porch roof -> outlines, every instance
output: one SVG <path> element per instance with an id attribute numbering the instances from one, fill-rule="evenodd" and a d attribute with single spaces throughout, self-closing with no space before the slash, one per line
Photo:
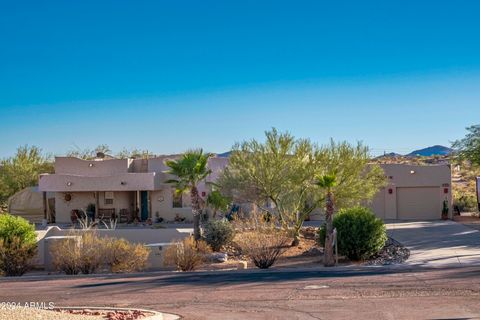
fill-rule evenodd
<path id="1" fill-rule="evenodd" d="M 153 172 L 146 173 L 127 173 L 105 176 L 87 176 L 67 174 L 44 174 L 40 176 L 39 185 L 40 191 L 55 192 L 76 192 L 99 191 L 132 191 L 143 190 L 147 191 L 158 190 L 162 188 L 161 178 L 160 175 Z"/>

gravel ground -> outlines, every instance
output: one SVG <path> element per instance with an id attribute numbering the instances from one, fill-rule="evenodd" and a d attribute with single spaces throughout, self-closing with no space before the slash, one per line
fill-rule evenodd
<path id="1" fill-rule="evenodd" d="M 386 242 L 384 248 L 375 256 L 365 263 L 367 265 L 383 265 L 400 264 L 405 262 L 410 256 L 410 250 L 394 239 L 389 237 Z"/>
<path id="2" fill-rule="evenodd" d="M 0 320 L 97 320 L 104 318 L 100 316 L 95 316 L 75 315 L 66 313 L 62 313 L 49 310 L 27 308 L 19 307 L 20 308 L 6 309 L 0 309 Z"/>

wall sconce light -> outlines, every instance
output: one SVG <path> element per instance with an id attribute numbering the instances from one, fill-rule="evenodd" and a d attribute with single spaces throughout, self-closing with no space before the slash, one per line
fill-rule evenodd
<path id="1" fill-rule="evenodd" d="M 444 194 L 448 194 L 449 190 L 448 188 L 444 188 Z"/>
<path id="2" fill-rule="evenodd" d="M 124 180 L 123 182 L 122 180 L 121 185 L 126 185 L 127 184 Z"/>
<path id="3" fill-rule="evenodd" d="M 89 167 L 93 167 L 95 165 L 93 163 L 89 163 Z"/>
<path id="4" fill-rule="evenodd" d="M 67 186 L 72 186 L 73 183 L 71 182 L 67 182 Z"/>
<path id="5" fill-rule="evenodd" d="M 415 174 L 416 173 L 413 169 L 412 171 L 411 169 L 410 174 Z"/>
<path id="6" fill-rule="evenodd" d="M 206 196 L 206 192 L 204 191 L 201 193 L 202 197 L 205 197 Z"/>
<path id="7" fill-rule="evenodd" d="M 393 189 L 391 188 L 389 188 L 388 191 L 389 194 L 393 194 Z"/>

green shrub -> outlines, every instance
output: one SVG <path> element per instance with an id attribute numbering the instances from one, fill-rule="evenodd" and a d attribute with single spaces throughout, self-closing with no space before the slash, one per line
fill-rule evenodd
<path id="1" fill-rule="evenodd" d="M 362 207 L 355 207 L 348 209 L 342 210 L 334 216 L 333 225 L 337 230 L 337 235 L 338 249 L 339 253 L 346 256 L 351 260 L 357 261 L 367 259 L 379 252 L 383 247 L 387 239 L 386 230 L 385 226 L 382 220 L 376 217 L 370 209 Z M 319 241 L 320 245 L 324 246 L 325 240 L 325 226 L 322 226 L 319 231 Z"/>
<path id="2" fill-rule="evenodd" d="M 31 262 L 36 253 L 37 245 L 34 225 L 28 223 L 28 221 L 20 217 L 16 217 L 9 214 L 0 214 L 0 272 L 8 276 L 22 276 L 31 266 Z"/>
<path id="3" fill-rule="evenodd" d="M 235 236 L 235 229 L 229 221 L 225 220 L 213 220 L 209 222 L 204 226 L 204 238 L 208 245 L 210 245 L 213 251 L 220 251 L 221 247 L 228 244 L 232 242 L 232 241 Z"/>
<path id="4" fill-rule="evenodd" d="M 0 214 L 0 239 L 2 239 L 6 242 L 12 241 L 13 238 L 16 237 L 21 241 L 25 243 L 36 243 L 36 236 L 34 224 L 30 224 L 26 219 L 8 214 Z"/>

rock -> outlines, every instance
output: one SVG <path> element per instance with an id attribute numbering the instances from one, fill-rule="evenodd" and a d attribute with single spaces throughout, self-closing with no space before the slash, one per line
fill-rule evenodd
<path id="1" fill-rule="evenodd" d="M 222 263 L 227 261 L 228 259 L 228 255 L 227 253 L 215 252 L 207 255 L 207 259 L 212 262 Z"/>
<path id="2" fill-rule="evenodd" d="M 386 242 L 384 247 L 378 254 L 374 256 L 368 261 L 364 264 L 371 265 L 383 265 L 400 264 L 404 262 L 408 259 L 410 255 L 410 251 L 397 241 L 389 237 Z"/>

